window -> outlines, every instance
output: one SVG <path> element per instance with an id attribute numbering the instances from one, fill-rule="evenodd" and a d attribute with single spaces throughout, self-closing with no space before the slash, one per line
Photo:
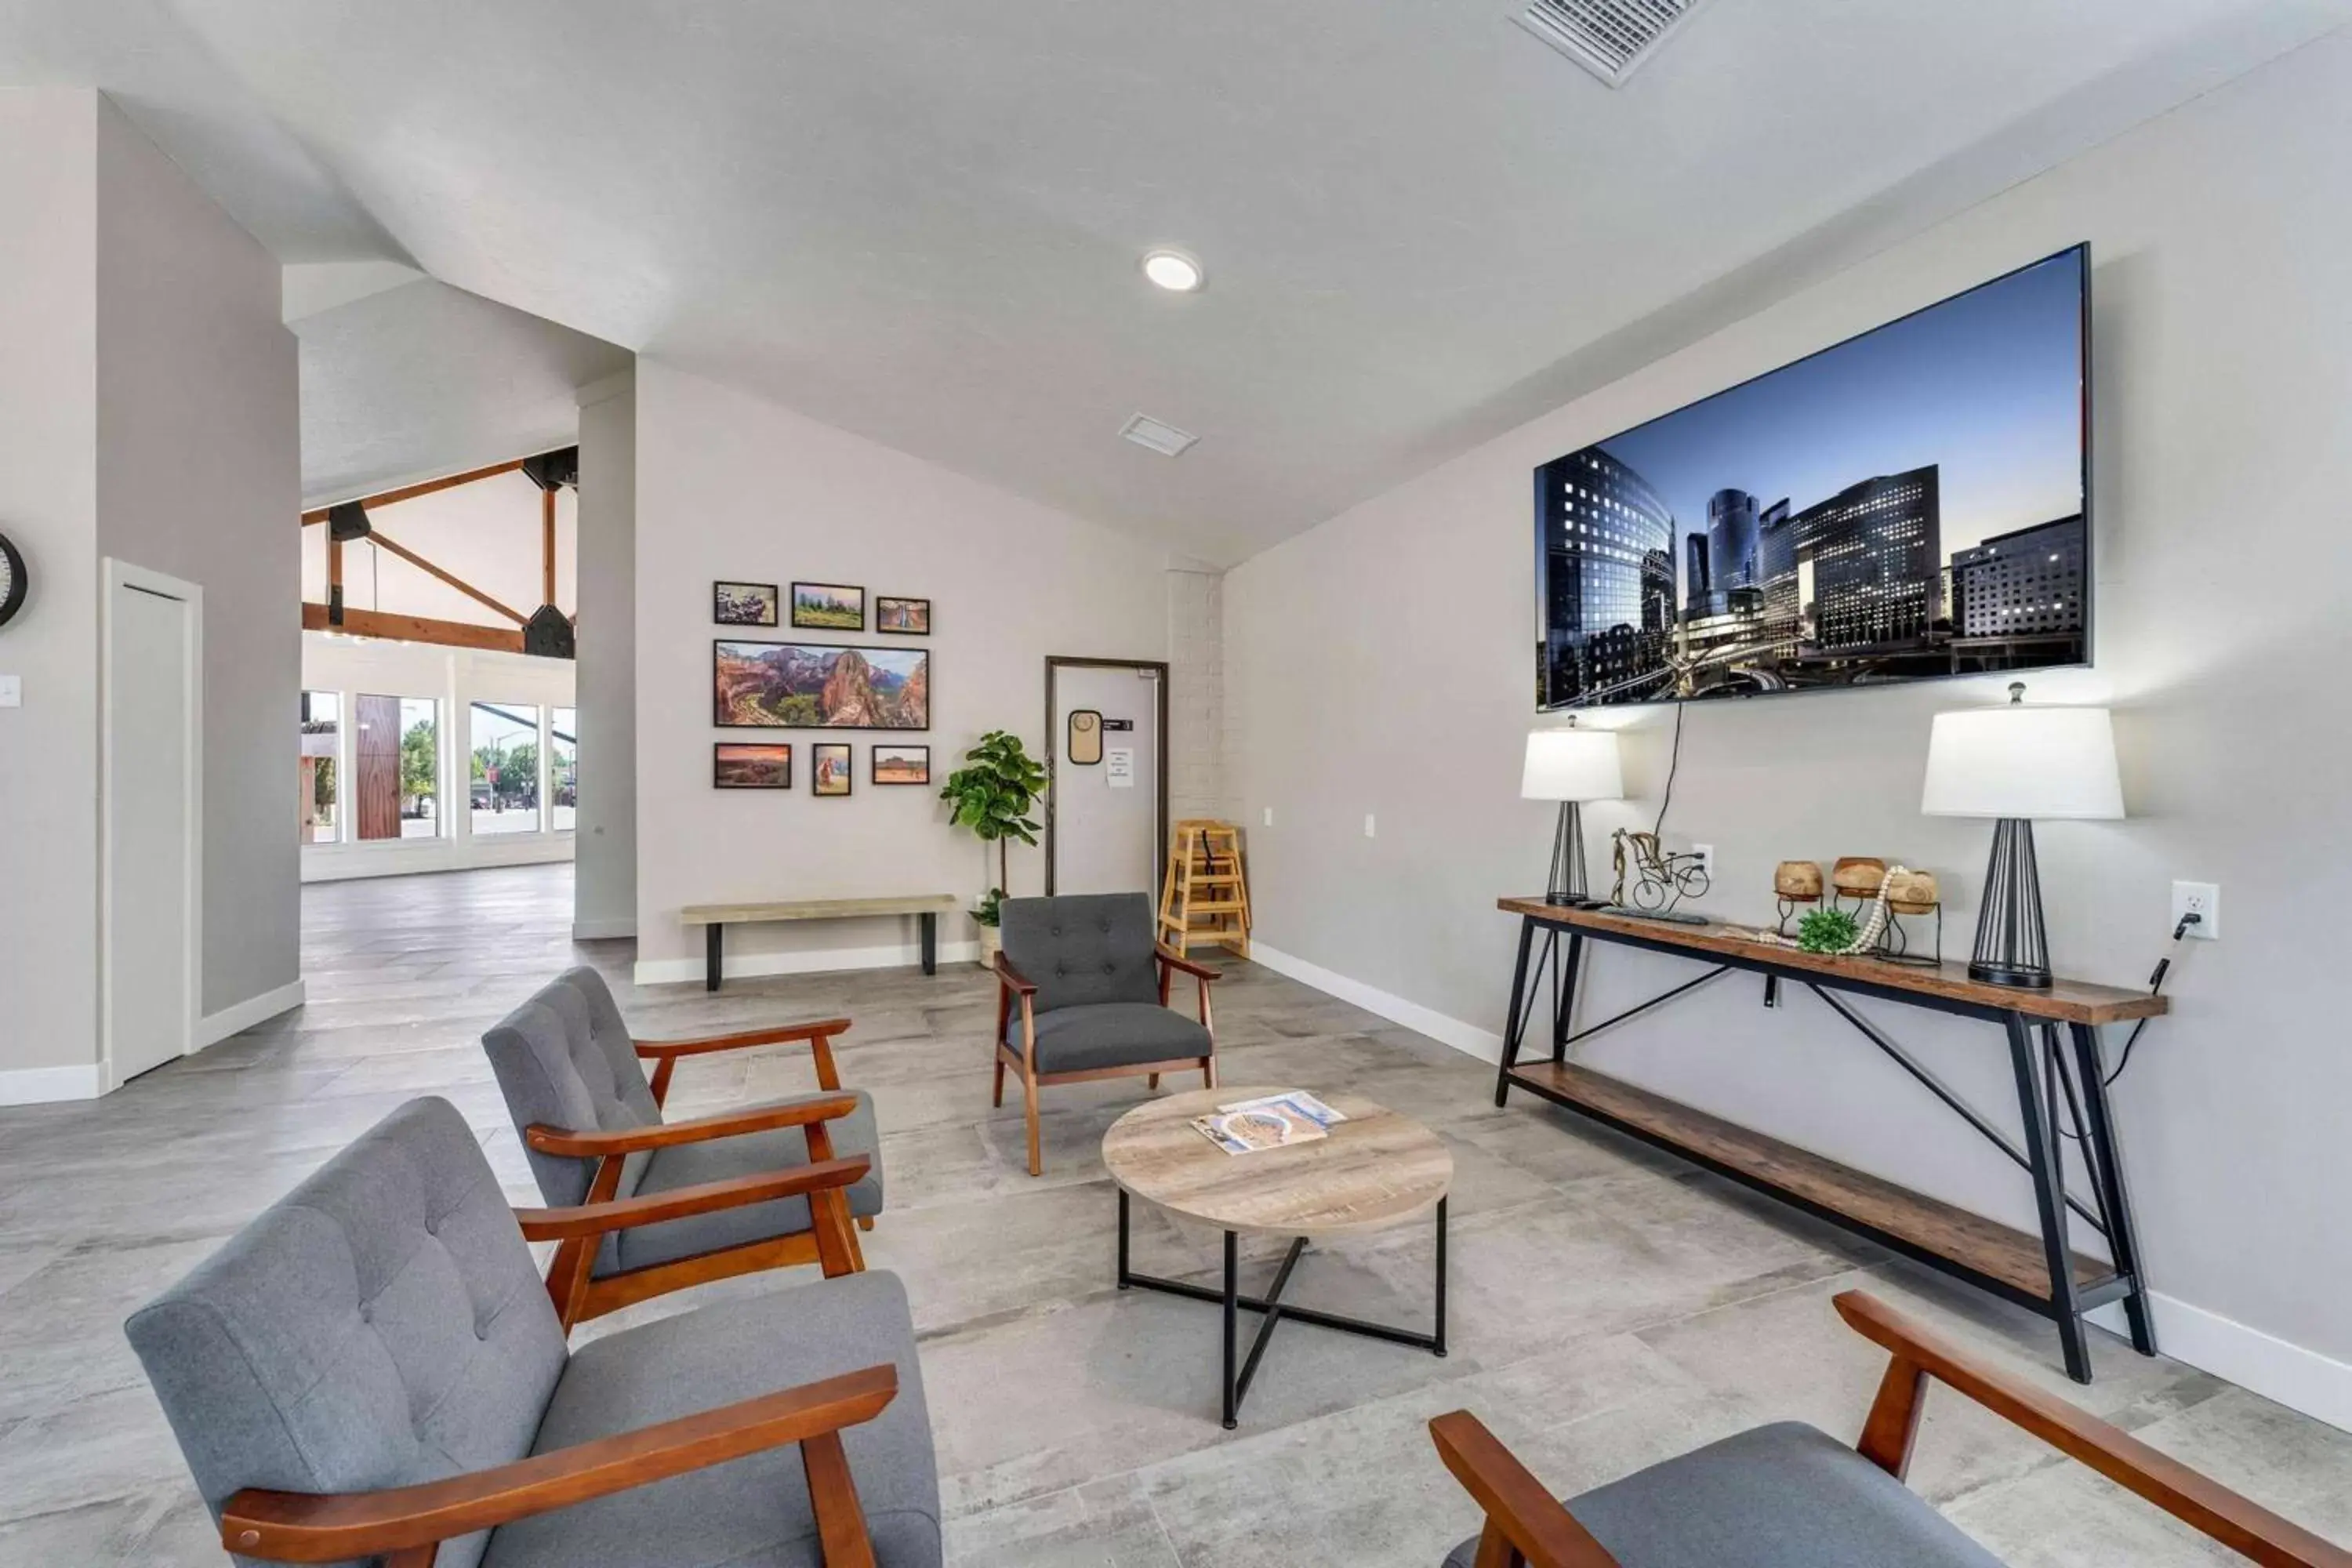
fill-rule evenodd
<path id="1" fill-rule="evenodd" d="M 478 836 L 540 830 L 540 709 L 532 705 L 477 700 L 471 705 L 470 830 Z"/>
<path id="2" fill-rule="evenodd" d="M 352 752 L 352 784 L 350 795 L 357 839 L 365 840 L 436 837 L 440 832 L 438 704 L 430 699 L 363 694 L 355 698 Z"/>
<path id="3" fill-rule="evenodd" d="M 331 843 L 339 837 L 338 780 L 341 705 L 341 693 L 306 691 L 300 694 L 299 730 L 300 809 L 299 814 L 301 843 Z"/>
<path id="4" fill-rule="evenodd" d="M 577 757 L 576 710 L 572 708 L 556 708 L 550 711 L 550 755 L 551 827 L 557 831 L 571 831 L 575 827 Z"/>

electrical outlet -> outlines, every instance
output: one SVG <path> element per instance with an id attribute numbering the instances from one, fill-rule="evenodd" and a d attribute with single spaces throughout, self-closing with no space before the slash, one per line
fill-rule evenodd
<path id="1" fill-rule="evenodd" d="M 1363 835 L 1368 838 L 1375 837 L 1375 817 L 1368 813 L 1363 819 Z"/>
<path id="2" fill-rule="evenodd" d="M 1715 875 L 1714 847 L 1710 844 L 1694 844 L 1692 852 L 1698 858 L 1700 868 L 1711 882 Z"/>
<path id="3" fill-rule="evenodd" d="M 1269 827 L 1274 826 L 1275 817 L 1275 812 L 1273 807 L 1269 805 L 1265 807 L 1263 811 L 1263 826 Z"/>
<path id="4" fill-rule="evenodd" d="M 2218 940 L 2220 889 L 2218 884 L 2176 881 L 2171 884 L 2171 919 L 2176 927 L 2189 914 L 2197 914 L 2198 922 L 2188 927 L 2184 936 L 2190 939 Z"/>

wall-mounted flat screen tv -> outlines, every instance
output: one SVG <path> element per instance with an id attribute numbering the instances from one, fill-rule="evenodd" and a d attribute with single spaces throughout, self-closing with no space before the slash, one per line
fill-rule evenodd
<path id="1" fill-rule="evenodd" d="M 2082 664 L 2089 660 L 2093 584 L 2088 510 L 2088 247 L 2079 245 L 1738 386 L 1549 462 L 1534 470 L 1540 709 L 1747 696 Z"/>

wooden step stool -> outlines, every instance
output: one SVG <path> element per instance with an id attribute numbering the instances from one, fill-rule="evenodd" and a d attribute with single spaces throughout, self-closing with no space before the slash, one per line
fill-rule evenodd
<path id="1" fill-rule="evenodd" d="M 1159 920 L 1161 941 L 1180 953 L 1197 946 L 1219 945 L 1236 957 L 1248 958 L 1251 919 L 1246 874 L 1235 825 L 1210 819 L 1181 819 L 1172 824 Z"/>

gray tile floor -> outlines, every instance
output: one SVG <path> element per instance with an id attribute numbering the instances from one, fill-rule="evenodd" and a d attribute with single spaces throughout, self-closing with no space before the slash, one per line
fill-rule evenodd
<path id="1" fill-rule="evenodd" d="M 1494 1110 L 1486 1069 L 1441 1046 L 1261 969 L 1237 964 L 1219 988 L 1225 1080 L 1353 1089 L 1431 1122 L 1455 1151 L 1450 1359 L 1292 1326 L 1280 1331 L 1234 1434 L 1214 1420 L 1217 1313 L 1206 1306 L 1111 1287 L 1114 1202 L 1095 1151 L 1102 1129 L 1143 1092 L 1138 1081 L 1052 1091 L 1045 1177 L 1025 1176 L 1019 1114 L 988 1108 L 989 984 L 969 966 L 732 983 L 716 997 L 695 986 L 629 987 L 626 943 L 569 941 L 569 867 L 541 867 L 310 887 L 304 895 L 307 1007 L 84 1105 L 0 1110 L 0 1564 L 216 1563 L 224 1561 L 119 1323 L 343 1142 L 414 1094 L 442 1093 L 470 1118 L 518 1200 L 537 1201 L 476 1037 L 558 966 L 583 957 L 607 972 L 644 1034 L 685 1034 L 838 1011 L 857 1020 L 840 1054 L 845 1077 L 874 1093 L 885 1135 L 890 1210 L 866 1242 L 869 1263 L 901 1273 L 914 1300 L 959 1565 L 1431 1565 L 1475 1521 L 1427 1442 L 1428 1416 L 1468 1405 L 1558 1489 L 1582 1489 L 1758 1420 L 1802 1416 L 1843 1437 L 1856 1431 L 1882 1360 L 1833 1319 L 1828 1298 L 1860 1284 L 1931 1316 L 2000 1360 L 2319 1531 L 2352 1542 L 2352 1437 L 2102 1336 L 2095 1386 L 2066 1384 L 2041 1322 L 1532 1102 Z M 2233 1562 L 2125 1494 L 1948 1395 L 1934 1396 L 1913 1481 L 2005 1560 L 2021 1565 Z M 1432 1238 L 1422 1225 L 1310 1252 L 1294 1284 L 1298 1300 L 1411 1321 L 1426 1312 Z M 814 1086 L 804 1055 L 786 1047 L 685 1066 L 672 1104 L 688 1115 Z M 1209 1278 L 1216 1237 L 1138 1211 L 1137 1267 Z"/>

